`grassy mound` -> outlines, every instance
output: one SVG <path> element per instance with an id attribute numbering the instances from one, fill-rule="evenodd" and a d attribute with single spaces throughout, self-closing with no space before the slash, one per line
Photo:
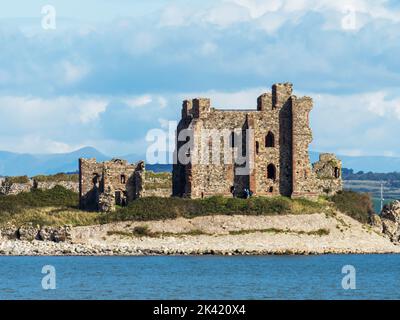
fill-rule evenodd
<path id="1" fill-rule="evenodd" d="M 369 195 L 346 191 L 340 193 L 330 198 L 321 198 L 317 201 L 311 201 L 303 199 L 292 199 L 285 197 L 253 197 L 249 199 L 227 198 L 218 196 L 202 199 L 164 198 L 153 197 L 143 198 L 134 201 L 124 208 L 118 208 L 114 213 L 105 213 L 89 212 L 78 210 L 78 194 L 59 186 L 49 190 L 34 190 L 30 192 L 16 195 L 0 196 L 0 225 L 10 222 L 19 225 L 30 222 L 41 225 L 87 225 L 131 220 L 142 221 L 171 219 L 179 217 L 192 218 L 197 216 L 212 215 L 273 215 L 296 214 L 329 213 L 336 209 L 363 223 L 368 222 L 368 217 L 373 211 L 372 202 Z"/>
<path id="2" fill-rule="evenodd" d="M 25 222 L 31 222 L 40 224 L 39 221 L 49 222 L 50 223 L 43 223 L 47 225 L 58 224 L 68 224 L 68 222 L 73 221 L 72 217 L 57 222 L 58 219 L 43 208 L 57 208 L 56 210 L 77 210 L 78 202 L 78 195 L 74 192 L 66 189 L 60 186 L 57 186 L 50 190 L 39 190 L 35 189 L 30 192 L 22 193 L 16 195 L 0 196 L 0 223 L 3 224 L 9 222 L 18 223 L 18 221 Z M 83 215 L 87 213 L 81 212 L 79 213 Z"/>
<path id="3" fill-rule="evenodd" d="M 137 220 L 139 221 L 169 219 L 180 217 L 191 218 L 198 216 L 211 215 L 232 215 L 236 214 L 247 215 L 267 215 L 290 214 L 307 214 L 320 212 L 329 207 L 329 204 L 325 201 L 314 202 L 302 199 L 293 200 L 285 197 L 276 197 L 272 198 L 262 197 L 253 197 L 249 199 L 229 198 L 217 196 L 209 198 L 199 199 L 165 198 L 150 197 L 138 199 L 125 208 L 119 208 L 116 212 L 108 214 L 102 215 L 99 218 L 102 223 L 121 221 Z"/>
<path id="4" fill-rule="evenodd" d="M 5 179 L 5 183 L 10 185 L 15 183 L 22 184 L 29 183 L 29 177 L 25 175 L 26 176 L 18 176 L 6 177 Z"/>
<path id="5" fill-rule="evenodd" d="M 34 180 L 38 182 L 57 182 L 66 181 L 75 182 L 79 182 L 79 174 L 75 174 L 57 173 L 59 174 L 49 175 L 38 175 L 33 177 Z"/>

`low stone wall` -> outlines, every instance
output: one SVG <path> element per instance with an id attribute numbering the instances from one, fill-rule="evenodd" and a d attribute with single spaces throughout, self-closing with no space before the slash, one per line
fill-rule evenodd
<path id="1" fill-rule="evenodd" d="M 35 180 L 34 185 L 34 187 L 41 190 L 48 190 L 52 189 L 57 186 L 61 186 L 65 188 L 66 189 L 68 189 L 77 193 L 79 192 L 79 182 L 67 181 L 47 182 L 36 182 Z"/>
<path id="2" fill-rule="evenodd" d="M 333 196 L 334 195 L 338 192 L 342 190 L 343 186 L 342 185 L 342 180 L 340 179 L 328 179 L 330 178 L 322 179 L 317 179 L 319 178 L 315 179 L 316 183 L 316 186 L 319 194 L 324 194 L 329 196 Z"/>
<path id="3" fill-rule="evenodd" d="M 7 184 L 4 180 L 0 188 L 0 194 L 7 195 L 15 195 L 24 192 L 30 192 L 33 186 L 33 181 L 30 180 L 28 183 L 17 183 Z"/>
<path id="4" fill-rule="evenodd" d="M 33 189 L 48 190 L 52 189 L 57 186 L 61 186 L 67 189 L 77 193 L 79 192 L 79 182 L 69 181 L 36 181 L 35 179 L 31 179 L 26 183 L 8 183 L 4 178 L 0 182 L 0 195 L 16 195 L 23 192 L 29 192 Z"/>
<path id="5" fill-rule="evenodd" d="M 157 188 L 155 189 L 151 189 L 149 190 L 145 189 L 143 195 L 145 197 L 164 197 L 166 198 L 171 196 L 172 194 L 172 188 Z"/>

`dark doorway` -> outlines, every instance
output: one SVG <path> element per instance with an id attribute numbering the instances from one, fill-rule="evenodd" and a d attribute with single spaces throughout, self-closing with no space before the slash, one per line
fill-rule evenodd
<path id="1" fill-rule="evenodd" d="M 115 204 L 119 206 L 123 205 L 122 204 L 122 202 L 121 191 L 116 191 L 115 194 Z"/>
<path id="2" fill-rule="evenodd" d="M 276 179 L 276 169 L 274 165 L 273 164 L 269 164 L 267 167 L 267 178 L 272 180 L 275 181 Z"/>

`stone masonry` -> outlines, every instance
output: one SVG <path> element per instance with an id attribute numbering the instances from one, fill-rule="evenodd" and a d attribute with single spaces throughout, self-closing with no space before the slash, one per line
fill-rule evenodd
<path id="1" fill-rule="evenodd" d="M 306 97 L 297 97 L 292 94 L 292 83 L 273 84 L 271 93 L 265 93 L 257 98 L 257 109 L 237 110 L 219 110 L 211 107 L 210 100 L 206 98 L 199 98 L 183 101 L 182 117 L 178 125 L 173 173 L 173 195 L 182 197 L 199 198 L 215 195 L 232 196 L 243 196 L 245 191 L 250 190 L 252 194 L 262 196 L 273 196 L 280 195 L 296 198 L 304 197 L 314 199 L 323 194 L 333 194 L 342 189 L 341 170 L 341 162 L 332 154 L 322 154 L 319 161 L 312 166 L 309 159 L 308 147 L 312 140 L 312 134 L 309 124 L 309 114 L 313 106 L 312 98 Z M 227 161 L 213 162 L 216 153 L 221 159 L 227 155 L 228 149 L 232 162 Z M 210 139 L 210 133 L 214 131 L 222 134 L 215 139 L 215 134 Z M 244 174 L 236 169 L 248 167 Z M 181 154 L 185 154 L 188 160 L 182 161 Z M 180 136 L 182 132 L 186 133 L 186 139 Z M 236 161 L 244 157 L 246 162 Z"/>
<path id="2" fill-rule="evenodd" d="M 86 210 L 104 211 L 107 212 L 115 210 L 115 205 L 125 206 L 132 201 L 143 196 L 143 185 L 145 168 L 143 160 L 135 164 L 129 164 L 126 160 L 114 159 L 110 161 L 99 163 L 94 159 L 79 159 L 79 188 L 80 208 Z"/>

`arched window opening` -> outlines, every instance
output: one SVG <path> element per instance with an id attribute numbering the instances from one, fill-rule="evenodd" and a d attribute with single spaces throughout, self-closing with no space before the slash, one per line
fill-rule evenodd
<path id="1" fill-rule="evenodd" d="M 100 177 L 98 173 L 93 173 L 93 175 L 92 182 L 94 186 L 98 186 L 97 185 L 99 181 L 99 177 Z"/>
<path id="2" fill-rule="evenodd" d="M 275 181 L 276 177 L 276 169 L 274 165 L 273 164 L 269 164 L 267 168 L 267 178 Z"/>
<path id="3" fill-rule="evenodd" d="M 272 193 L 273 193 L 273 187 L 271 187 L 273 186 L 269 187 L 269 192 Z"/>
<path id="4" fill-rule="evenodd" d="M 270 131 L 269 131 L 266 137 L 265 142 L 265 147 L 269 148 L 271 147 L 275 147 L 275 141 L 274 134 Z"/>
<path id="5" fill-rule="evenodd" d="M 260 142 L 256 141 L 256 154 L 259 154 L 259 143 Z"/>
<path id="6" fill-rule="evenodd" d="M 337 167 L 335 167 L 334 170 L 334 174 L 335 178 L 340 178 L 340 169 Z"/>
<path id="7" fill-rule="evenodd" d="M 120 179 L 121 184 L 125 184 L 126 182 L 126 176 L 123 174 L 121 174 Z"/>

